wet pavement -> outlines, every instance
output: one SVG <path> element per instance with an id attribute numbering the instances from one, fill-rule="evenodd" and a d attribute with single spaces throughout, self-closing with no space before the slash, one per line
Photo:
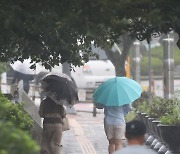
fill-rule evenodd
<path id="1" fill-rule="evenodd" d="M 108 154 L 108 142 L 104 131 L 103 120 L 104 117 L 103 110 L 97 110 L 98 113 L 97 113 L 96 117 L 93 117 L 93 107 L 92 103 L 81 103 L 74 106 L 74 107 L 77 112 L 77 114 L 69 114 L 67 115 L 69 120 L 70 126 L 70 130 L 63 132 L 62 143 L 60 143 L 64 146 L 61 148 L 61 154 Z"/>
<path id="2" fill-rule="evenodd" d="M 103 122 L 103 116 L 104 118 L 103 111 L 99 112 L 96 117 L 93 117 L 92 110 L 92 104 L 80 104 L 75 106 L 76 111 L 78 111 L 76 115 L 68 115 L 70 126 L 70 130 L 63 132 L 62 145 L 63 145 L 62 150 L 62 154 L 108 154 L 108 142 L 105 135 L 104 131 Z"/>

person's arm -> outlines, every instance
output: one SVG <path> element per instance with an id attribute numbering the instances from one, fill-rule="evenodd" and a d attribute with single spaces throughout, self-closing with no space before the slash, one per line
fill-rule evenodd
<path id="1" fill-rule="evenodd" d="M 61 117 L 64 118 L 66 117 L 65 107 L 64 109 L 63 105 L 61 105 L 60 112 Z"/>
<path id="2" fill-rule="evenodd" d="M 44 102 L 45 104 L 44 100 L 43 100 L 40 105 L 39 109 L 39 113 L 40 117 L 42 117 L 43 119 L 44 113 L 43 112 Z"/>
<path id="3" fill-rule="evenodd" d="M 132 108 L 131 104 L 125 104 L 127 105 L 123 105 L 123 109 L 124 115 L 127 115 L 129 111 L 130 112 L 132 109 Z"/>

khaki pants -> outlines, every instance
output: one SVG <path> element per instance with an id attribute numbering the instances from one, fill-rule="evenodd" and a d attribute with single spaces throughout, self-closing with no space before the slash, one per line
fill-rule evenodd
<path id="1" fill-rule="evenodd" d="M 41 146 L 41 154 L 60 154 L 60 146 L 62 135 L 62 124 L 44 124 L 43 127 L 43 132 Z"/>

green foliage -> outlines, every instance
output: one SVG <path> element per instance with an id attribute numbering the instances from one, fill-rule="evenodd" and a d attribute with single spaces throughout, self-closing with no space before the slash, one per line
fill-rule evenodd
<path id="1" fill-rule="evenodd" d="M 134 106 L 135 110 L 143 113 L 146 113 L 149 117 L 159 119 L 166 114 L 170 114 L 172 113 L 171 108 L 175 105 L 174 100 L 166 99 L 160 98 L 162 97 L 153 96 L 151 101 L 149 101 L 148 96 L 148 94 L 144 92 L 141 97 L 141 98 L 136 101 L 133 104 L 133 108 Z"/>
<path id="2" fill-rule="evenodd" d="M 174 61 L 175 65 L 180 65 L 180 52 L 178 48 L 176 46 L 174 49 Z"/>
<path id="3" fill-rule="evenodd" d="M 32 120 L 31 118 L 23 108 L 23 105 L 18 104 L 14 104 L 11 102 L 5 97 L 0 92 L 0 120 L 1 118 L 0 125 L 0 131 L 0 154 L 38 154 L 40 149 L 36 142 L 30 137 L 32 126 Z"/>
<path id="4" fill-rule="evenodd" d="M 135 110 L 133 110 L 129 112 L 125 117 L 125 121 L 127 122 L 137 119 L 137 114 Z"/>
<path id="5" fill-rule="evenodd" d="M 0 154 L 38 154 L 40 149 L 36 142 L 31 139 L 25 132 L 15 127 L 12 123 L 8 122 L 2 122 L 1 120 L 0 125 L 0 145 Z"/>
<path id="6" fill-rule="evenodd" d="M 11 121 L 16 127 L 21 129 L 22 130 L 26 131 L 30 134 L 33 125 L 32 121 L 33 122 L 31 118 L 23 108 L 23 105 L 19 104 L 14 104 L 12 103 L 6 98 L 1 94 L 0 95 L 0 119 L 4 121 Z"/>
<path id="7" fill-rule="evenodd" d="M 139 111 L 143 113 L 146 113 L 149 117 L 154 118 L 155 118 L 161 121 L 162 124 L 175 125 L 180 125 L 180 100 L 175 98 L 173 99 L 166 99 L 154 96 L 150 102 L 147 98 L 148 97 L 141 97 L 140 99 L 133 103 L 133 107 L 134 107 L 136 111 Z M 145 92 L 143 95 L 145 96 Z"/>
<path id="8" fill-rule="evenodd" d="M 149 102 L 150 101 L 145 101 L 140 104 L 142 105 L 137 106 L 139 107 L 135 109 L 138 109 L 138 111 L 149 114 L 150 113 Z"/>
<path id="9" fill-rule="evenodd" d="M 6 71 L 7 71 L 8 68 L 6 63 L 0 62 L 0 74 Z"/>
<path id="10" fill-rule="evenodd" d="M 152 60 L 152 68 L 154 71 L 154 75 L 162 75 L 163 71 L 163 48 L 161 45 L 160 47 L 156 47 L 151 50 Z M 149 63 L 148 56 L 148 52 L 144 52 L 143 55 L 141 63 L 141 75 L 145 75 L 144 76 L 148 75 L 148 64 L 149 66 L 148 61 Z M 178 48 L 176 47 L 178 46 L 174 46 L 174 62 L 175 66 L 178 65 L 180 65 L 180 52 Z"/>
<path id="11" fill-rule="evenodd" d="M 18 59 L 21 60 L 31 57 L 33 61 L 40 62 L 48 68 L 55 65 L 66 61 L 71 64 L 77 65 L 81 65 L 83 60 L 86 61 L 91 53 L 91 41 L 94 41 L 95 46 L 102 46 L 107 43 L 107 39 L 109 39 L 111 44 L 118 41 L 119 36 L 127 33 L 131 36 L 140 39 L 138 40 L 150 39 L 152 35 L 158 35 L 161 33 L 166 33 L 173 29 L 176 33 L 180 34 L 179 16 L 180 12 L 178 7 L 180 2 L 176 1 L 162 0 L 157 1 L 153 0 L 148 0 L 144 1 L 140 0 L 116 1 L 109 1 L 105 0 L 97 1 L 91 0 L 87 1 L 81 0 L 76 1 L 58 0 L 49 1 L 49 0 L 40 1 L 30 0 L 32 1 L 1 0 L 0 5 L 1 14 L 0 17 L 1 22 L 0 27 L 0 34 L 2 39 L 0 41 L 0 53 L 1 51 L 0 60 L 3 61 L 13 61 Z M 84 56 L 79 54 L 80 50 L 84 52 Z"/>
<path id="12" fill-rule="evenodd" d="M 152 57 L 155 57 L 161 60 L 162 62 L 163 60 L 163 47 L 161 46 L 159 47 L 153 48 L 152 51 Z M 180 50 L 176 47 L 178 46 L 174 46 L 174 61 L 175 65 L 180 65 Z"/>
<path id="13" fill-rule="evenodd" d="M 152 57 L 155 57 L 161 60 L 163 60 L 163 47 L 161 46 L 157 47 L 156 47 L 152 49 L 151 48 L 151 53 Z"/>
<path id="14" fill-rule="evenodd" d="M 113 44 L 124 31 L 127 27 L 129 21 L 124 18 L 123 9 L 119 2 L 112 2 L 103 0 L 101 1 L 85 1 L 81 0 L 77 1 L 57 1 L 59 0 L 51 1 L 47 0 L 41 1 L 24 1 L 2 0 L 0 7 L 1 12 L 0 19 L 2 21 L 0 25 L 0 32 L 2 39 L 0 41 L 0 49 L 1 53 L 0 58 L 3 61 L 23 60 L 31 57 L 33 61 L 37 62 L 41 61 L 47 68 L 67 61 L 68 63 L 76 65 L 81 65 L 83 61 L 87 61 L 89 56 L 91 54 L 91 42 L 94 41 L 95 46 L 99 46 L 103 44 L 107 44 L 107 38 Z M 80 56 L 80 49 L 85 54 Z"/>
<path id="15" fill-rule="evenodd" d="M 156 118 L 159 119 L 164 115 L 167 114 L 171 114 L 171 106 L 172 108 L 175 104 L 174 105 L 174 100 L 168 99 L 164 99 L 159 97 L 155 97 L 151 100 L 153 101 L 149 103 L 149 110 L 150 112 L 148 113 L 150 117 Z"/>
<path id="16" fill-rule="evenodd" d="M 134 101 L 132 105 L 135 109 L 139 109 L 139 108 L 142 104 L 144 102 L 148 101 L 149 97 L 149 96 L 148 92 L 142 92 L 141 97 Z"/>
<path id="17" fill-rule="evenodd" d="M 153 57 L 151 58 L 152 62 L 152 68 L 154 72 L 154 75 L 162 75 L 163 71 L 163 64 L 162 60 L 161 60 L 157 58 Z M 141 75 L 148 75 L 149 71 L 148 73 L 149 67 L 148 69 L 149 65 L 148 63 L 149 63 L 148 57 L 143 57 L 141 63 Z"/>
<path id="18" fill-rule="evenodd" d="M 159 97 L 153 96 L 152 100 L 150 101 L 147 99 L 142 101 L 135 105 L 136 110 L 138 110 L 138 111 L 147 113 L 150 117 L 159 119 L 160 118 L 166 113 L 169 113 L 170 110 L 169 109 L 172 104 L 173 106 L 173 102 L 172 100 L 164 99 Z"/>
<path id="19" fill-rule="evenodd" d="M 160 118 L 162 124 L 173 125 L 180 125 L 180 101 L 176 99 L 174 99 L 172 104 L 169 104 L 168 108 L 168 112 L 165 113 L 161 118 L 161 120 Z"/>

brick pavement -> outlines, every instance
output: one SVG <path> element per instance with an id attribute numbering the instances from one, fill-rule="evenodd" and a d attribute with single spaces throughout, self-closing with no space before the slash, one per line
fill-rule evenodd
<path id="1" fill-rule="evenodd" d="M 68 115 L 69 120 L 71 129 L 65 132 L 63 132 L 62 145 L 63 145 L 62 150 L 62 154 L 108 154 L 107 148 L 108 144 L 104 131 L 103 124 L 103 114 L 98 114 L 97 117 L 93 117 L 92 114 L 93 113 L 85 112 L 78 112 L 77 115 Z"/>
<path id="2" fill-rule="evenodd" d="M 75 108 L 77 112 L 78 110 L 77 114 L 73 115 L 68 115 L 69 120 L 70 124 L 70 130 L 63 132 L 62 144 L 63 146 L 61 152 L 61 154 L 108 154 L 108 142 L 106 136 L 104 132 L 103 121 L 104 115 L 102 110 L 98 110 L 98 113 L 96 117 L 93 117 L 92 110 L 93 107 L 92 104 L 80 104 L 82 103 L 75 105 Z"/>

